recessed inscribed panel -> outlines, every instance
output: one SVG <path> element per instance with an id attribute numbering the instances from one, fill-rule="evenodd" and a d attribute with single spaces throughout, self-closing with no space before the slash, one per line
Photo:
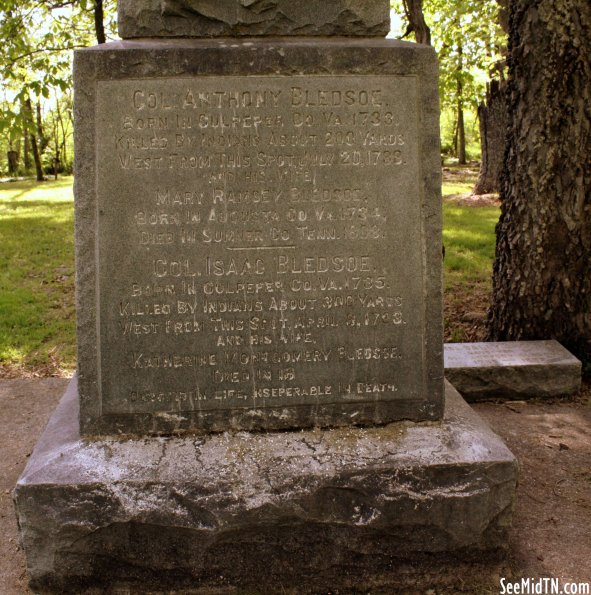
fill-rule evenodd
<path id="1" fill-rule="evenodd" d="M 99 81 L 97 93 L 100 380 L 103 413 L 161 413 L 389 400 L 419 399 L 424 396 L 424 275 L 418 149 L 418 85 L 415 77 L 376 76 L 226 77 Z"/>

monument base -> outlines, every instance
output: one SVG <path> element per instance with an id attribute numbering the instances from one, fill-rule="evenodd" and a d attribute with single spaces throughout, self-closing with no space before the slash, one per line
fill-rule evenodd
<path id="1" fill-rule="evenodd" d="M 79 437 L 77 385 L 74 379 L 49 423 L 17 485 L 14 496 L 31 585 L 36 592 L 82 593 L 87 589 L 125 586 L 129 592 L 174 588 L 190 593 L 343 591 L 382 586 L 400 587 L 400 577 L 393 569 L 419 560 L 474 555 L 506 547 L 517 477 L 517 463 L 511 452 L 448 384 L 444 419 L 440 422 L 400 422 L 381 427 L 257 434 L 225 433 L 206 436 L 87 441 Z"/>

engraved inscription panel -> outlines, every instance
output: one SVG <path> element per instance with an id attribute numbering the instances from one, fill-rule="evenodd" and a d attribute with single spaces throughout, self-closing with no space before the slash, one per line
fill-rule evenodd
<path id="1" fill-rule="evenodd" d="M 419 159 L 418 84 L 415 76 L 240 76 L 101 81 L 97 90 L 98 212 L 100 383 L 103 413 L 161 413 L 236 408 L 270 407 L 420 398 L 424 392 L 424 276 Z"/>

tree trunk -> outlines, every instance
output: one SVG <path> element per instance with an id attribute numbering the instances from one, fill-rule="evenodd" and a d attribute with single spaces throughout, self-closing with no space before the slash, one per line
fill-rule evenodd
<path id="1" fill-rule="evenodd" d="M 30 155 L 30 145 L 29 134 L 27 128 L 23 132 L 23 142 L 24 166 L 26 173 L 30 170 L 32 165 Z"/>
<path id="2" fill-rule="evenodd" d="M 40 156 L 35 135 L 31 134 L 31 143 L 34 160 L 35 164 L 36 176 L 36 181 L 40 182 L 45 180 Z"/>
<path id="3" fill-rule="evenodd" d="M 44 181 L 43 169 L 41 162 L 40 153 L 35 133 L 29 132 L 30 140 L 34 159 L 36 172 L 36 178 L 38 182 Z M 31 129 L 35 126 L 33 116 L 31 101 L 28 97 L 24 103 L 25 110 L 27 115 L 27 120 Z"/>
<path id="4" fill-rule="evenodd" d="M 13 176 L 18 173 L 18 158 L 19 156 L 17 151 L 10 149 L 7 153 L 8 169 L 9 175 Z"/>
<path id="5" fill-rule="evenodd" d="M 487 90 L 485 102 L 479 105 L 478 110 L 481 150 L 481 162 L 479 176 L 472 194 L 487 194 L 500 192 L 501 176 L 504 158 L 507 122 L 506 105 L 506 86 L 505 75 L 507 46 L 503 45 L 500 49 L 504 58 L 493 67 L 500 79 L 493 78 L 487 85 Z M 498 15 L 499 23 L 507 37 L 509 33 L 508 10 L 508 0 L 497 0 L 499 11 Z M 492 47 L 489 55 L 492 57 Z"/>
<path id="6" fill-rule="evenodd" d="M 497 0 L 497 4 L 499 5 L 499 23 L 501 27 L 506 34 L 509 34 L 509 0 Z"/>
<path id="7" fill-rule="evenodd" d="M 458 96 L 457 117 L 457 148 L 458 164 L 464 165 L 467 163 L 466 152 L 465 125 L 464 118 L 463 102 Z M 462 93 L 461 84 L 458 81 L 458 93 Z"/>
<path id="8" fill-rule="evenodd" d="M 36 114 L 37 134 L 36 136 L 38 140 L 39 152 L 42 154 L 45 150 L 48 144 L 49 140 L 44 134 L 44 130 L 42 117 L 41 106 L 39 100 L 36 104 Z"/>
<path id="9" fill-rule="evenodd" d="M 98 45 L 106 43 L 106 38 L 104 26 L 104 19 L 103 0 L 95 0 L 94 14 L 95 30 Z"/>
<path id="10" fill-rule="evenodd" d="M 591 158 L 591 3 L 587 0 L 511 0 L 510 21 L 507 148 L 501 183 L 502 213 L 497 229 L 497 247 L 493 278 L 493 301 L 489 316 L 489 339 L 497 340 L 557 339 L 586 362 L 591 362 Z"/>
<path id="11" fill-rule="evenodd" d="M 423 8 L 423 0 L 403 0 L 403 4 L 406 17 L 408 21 L 408 26 L 403 38 L 407 37 L 410 33 L 414 32 L 415 36 L 416 42 L 422 44 L 431 45 L 431 38 L 430 29 L 427 25 L 424 17 Z"/>
<path id="12" fill-rule="evenodd" d="M 465 165 L 467 161 L 466 156 L 466 144 L 465 133 L 464 110 L 463 83 L 462 81 L 463 65 L 463 47 L 461 43 L 458 46 L 457 84 L 456 92 L 457 104 L 457 133 L 456 150 L 459 164 Z"/>
<path id="13" fill-rule="evenodd" d="M 500 191 L 500 181 L 503 164 L 507 126 L 506 101 L 506 87 L 503 81 L 492 80 L 487 86 L 486 102 L 479 105 L 478 113 L 481 143 L 481 162 L 479 176 L 473 194 L 485 194 L 496 193 Z"/>
<path id="14" fill-rule="evenodd" d="M 59 98 L 56 98 L 56 110 L 57 118 L 61 133 L 61 143 L 60 143 L 63 160 L 64 165 L 66 165 L 68 160 L 67 147 L 67 140 L 65 128 L 61 110 L 60 105 Z"/>

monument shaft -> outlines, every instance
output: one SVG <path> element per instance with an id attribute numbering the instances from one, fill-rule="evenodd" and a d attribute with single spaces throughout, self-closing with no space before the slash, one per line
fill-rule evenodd
<path id="1" fill-rule="evenodd" d="M 324 58 L 343 60 L 329 75 L 309 58 L 319 46 L 305 41 L 236 42 L 230 49 L 223 43 L 191 41 L 120 44 L 137 55 L 140 64 L 130 70 L 111 69 L 119 53 L 116 48 L 77 53 L 77 85 L 88 92 L 78 98 L 78 114 L 94 111 L 94 121 L 77 120 L 78 158 L 98 164 L 79 183 L 89 188 L 88 202 L 78 201 L 78 257 L 89 274 L 79 280 L 79 297 L 95 303 L 96 320 L 82 321 L 79 365 L 83 431 L 90 433 L 261 429 L 379 423 L 403 419 L 438 419 L 442 406 L 440 275 L 439 161 L 435 111 L 435 57 L 427 47 L 412 53 L 421 57 L 410 66 L 403 58 L 404 48 L 394 42 L 323 41 Z M 92 351 L 83 345 L 96 327 Z M 282 62 L 303 62 L 295 72 Z M 93 136 L 92 156 L 84 149 Z"/>

